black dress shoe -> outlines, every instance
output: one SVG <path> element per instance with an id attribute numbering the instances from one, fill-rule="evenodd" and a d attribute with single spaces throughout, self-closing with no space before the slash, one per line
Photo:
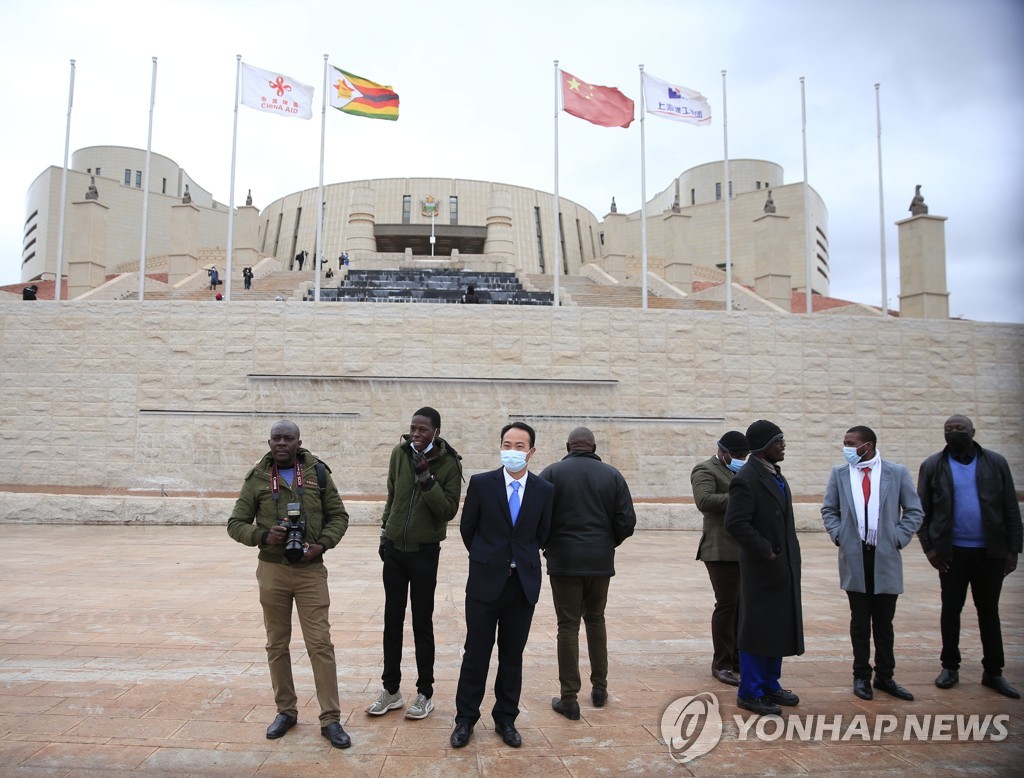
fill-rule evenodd
<path id="1" fill-rule="evenodd" d="M 737 696 L 737 703 L 738 707 L 751 711 L 760 715 L 777 715 L 781 714 L 781 708 L 768 697 L 748 698 L 744 698 Z"/>
<path id="2" fill-rule="evenodd" d="M 334 748 L 344 749 L 351 746 L 351 740 L 349 736 L 338 722 L 332 722 L 321 728 L 321 735 L 330 740 L 331 744 Z"/>
<path id="3" fill-rule="evenodd" d="M 738 686 L 740 681 L 731 670 L 718 670 L 712 669 L 712 676 L 717 680 L 724 684 L 732 686 Z"/>
<path id="4" fill-rule="evenodd" d="M 995 690 L 1008 698 L 1017 699 L 1021 697 L 1020 692 L 1008 683 L 1002 675 L 994 675 L 984 672 L 981 681 L 982 685 Z"/>
<path id="5" fill-rule="evenodd" d="M 571 720 L 580 720 L 580 708 L 578 702 L 565 703 L 558 697 L 553 697 L 551 705 L 553 710 Z"/>
<path id="6" fill-rule="evenodd" d="M 267 730 L 266 735 L 267 739 L 276 739 L 281 737 L 297 723 L 297 717 L 286 714 L 279 713 Z"/>
<path id="7" fill-rule="evenodd" d="M 472 734 L 473 726 L 465 723 L 456 723 L 450 738 L 450 743 L 453 748 L 464 748 L 468 743 Z"/>
<path id="8" fill-rule="evenodd" d="M 512 723 L 509 722 L 495 723 L 495 732 L 501 735 L 503 742 L 508 746 L 514 748 L 519 748 L 522 743 L 521 736 Z"/>
<path id="9" fill-rule="evenodd" d="M 892 679 L 881 679 L 876 677 L 873 684 L 874 688 L 886 692 L 886 693 L 903 700 L 912 701 L 914 698 L 913 694 Z"/>
<path id="10" fill-rule="evenodd" d="M 959 677 L 958 672 L 959 671 L 947 668 L 943 668 L 940 674 L 935 680 L 935 684 L 938 688 L 947 689 L 951 688 L 959 682 Z"/>
<path id="11" fill-rule="evenodd" d="M 856 696 L 864 700 L 873 700 L 873 695 L 870 680 L 865 678 L 855 678 L 854 680 L 853 691 Z"/>
<path id="12" fill-rule="evenodd" d="M 799 696 L 789 690 L 779 689 L 767 695 L 768 699 L 775 704 L 782 706 L 795 706 L 799 704 Z"/>
<path id="13" fill-rule="evenodd" d="M 592 702 L 595 707 L 604 707 L 606 703 L 608 694 L 606 689 L 593 688 L 591 695 Z"/>

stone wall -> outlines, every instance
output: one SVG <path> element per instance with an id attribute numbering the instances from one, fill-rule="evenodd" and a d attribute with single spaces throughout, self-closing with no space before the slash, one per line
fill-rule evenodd
<path id="1" fill-rule="evenodd" d="M 1024 325 L 659 310 L 277 302 L 164 302 L 29 303 L 0 300 L 0 452 L 6 467 L 0 485 L 60 487 L 75 490 L 230 496 L 250 466 L 264 453 L 270 425 L 285 416 L 299 423 L 304 444 L 329 462 L 346 499 L 378 500 L 384 491 L 388 456 L 417 407 L 431 404 L 443 414 L 442 434 L 462 453 L 466 475 L 496 467 L 500 426 L 522 418 L 538 429 L 535 471 L 562 456 L 568 430 L 583 423 L 595 431 L 599 454 L 622 470 L 639 502 L 686 501 L 692 465 L 713 453 L 720 434 L 760 418 L 774 419 L 785 431 L 789 449 L 783 467 L 796 492 L 810 505 L 821 495 L 830 467 L 840 461 L 842 433 L 852 424 L 867 424 L 877 431 L 883 455 L 916 470 L 922 458 L 942 447 L 942 422 L 955 411 L 974 418 L 980 443 L 1006 454 L 1020 484 L 1024 482 Z"/>

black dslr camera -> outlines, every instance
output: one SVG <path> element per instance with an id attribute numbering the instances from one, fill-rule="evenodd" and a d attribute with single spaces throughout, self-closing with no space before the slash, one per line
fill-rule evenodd
<path id="1" fill-rule="evenodd" d="M 284 551 L 284 555 L 289 564 L 295 564 L 302 561 L 305 554 L 304 542 L 306 533 L 306 524 L 301 517 L 301 503 L 287 503 L 287 516 L 280 524 L 286 528 L 286 537 Z"/>

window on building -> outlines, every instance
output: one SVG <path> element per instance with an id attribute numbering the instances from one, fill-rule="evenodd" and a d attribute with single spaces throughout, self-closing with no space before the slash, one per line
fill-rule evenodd
<path id="1" fill-rule="evenodd" d="M 603 231 L 599 231 L 599 241 L 603 249 L 605 242 L 605 236 Z"/>
<path id="2" fill-rule="evenodd" d="M 411 195 L 403 195 L 402 216 L 402 224 L 409 224 L 411 220 Z"/>
<path id="3" fill-rule="evenodd" d="M 583 260 L 583 243 L 581 227 L 579 219 L 576 219 L 576 227 L 578 243 L 579 248 L 580 252 L 581 264 Z"/>
<path id="4" fill-rule="evenodd" d="M 568 273 L 568 264 L 566 250 L 563 221 L 561 212 L 558 213 L 558 222 L 561 256 L 562 261 L 561 262 L 563 275 Z"/>
<path id="5" fill-rule="evenodd" d="M 162 194 L 166 194 L 167 190 L 167 179 L 163 177 L 162 182 Z"/>
<path id="6" fill-rule="evenodd" d="M 759 190 L 761 189 L 761 183 L 760 181 L 756 181 L 756 189 Z"/>
<path id="7" fill-rule="evenodd" d="M 136 170 L 136 175 L 135 184 L 136 188 L 141 188 L 142 184 L 142 170 Z"/>
<path id="8" fill-rule="evenodd" d="M 731 180 L 728 183 L 728 195 L 731 200 L 733 196 L 733 184 Z"/>
<path id="9" fill-rule="evenodd" d="M 101 168 L 97 166 L 95 175 L 98 177 L 101 175 Z"/>
<path id="10" fill-rule="evenodd" d="M 541 222 L 540 208 L 535 206 L 534 210 L 535 214 L 535 224 L 537 243 L 537 252 L 539 265 L 539 269 L 541 273 L 545 272 L 545 263 L 543 245 L 543 236 Z"/>
<path id="11" fill-rule="evenodd" d="M 695 189 L 691 187 L 691 193 L 690 191 L 691 197 L 691 205 L 695 205 Z"/>
<path id="12" fill-rule="evenodd" d="M 125 169 L 124 176 L 124 185 L 129 186 L 131 185 L 131 169 Z"/>
<path id="13" fill-rule="evenodd" d="M 458 196 L 450 196 L 449 201 L 449 223 L 452 225 L 458 225 Z"/>
<path id="14" fill-rule="evenodd" d="M 716 182 L 715 187 L 715 197 L 716 201 L 720 201 L 722 198 L 722 189 L 721 182 Z"/>

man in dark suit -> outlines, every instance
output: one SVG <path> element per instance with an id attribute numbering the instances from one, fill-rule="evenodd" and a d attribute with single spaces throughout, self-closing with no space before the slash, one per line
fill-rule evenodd
<path id="1" fill-rule="evenodd" d="M 784 459 L 786 446 L 782 430 L 769 420 L 757 420 L 747 428 L 746 436 L 752 455 L 730 483 L 724 528 L 739 542 L 741 549 L 739 560 L 741 584 L 738 642 L 740 657 L 740 681 L 737 700 L 738 706 L 761 715 L 780 714 L 780 705 L 798 705 L 798 696 L 780 685 L 782 657 L 802 654 L 804 649 L 801 596 L 801 555 L 796 533 L 791 491 L 777 464 Z"/>
<path id="2" fill-rule="evenodd" d="M 491 711 L 496 731 L 507 745 L 518 749 L 522 739 L 515 727 L 522 684 L 522 659 L 541 586 L 540 549 L 545 545 L 550 531 L 554 486 L 528 471 L 528 463 L 535 452 L 535 432 L 529 425 L 516 421 L 501 429 L 501 468 L 472 476 L 467 489 L 460 526 L 463 541 L 469 553 L 469 573 L 467 578 L 465 613 L 467 635 L 456 697 L 456 719 L 450 742 L 455 749 L 467 745 L 479 716 L 496 629 L 499 661 L 494 687 L 495 703 Z"/>

